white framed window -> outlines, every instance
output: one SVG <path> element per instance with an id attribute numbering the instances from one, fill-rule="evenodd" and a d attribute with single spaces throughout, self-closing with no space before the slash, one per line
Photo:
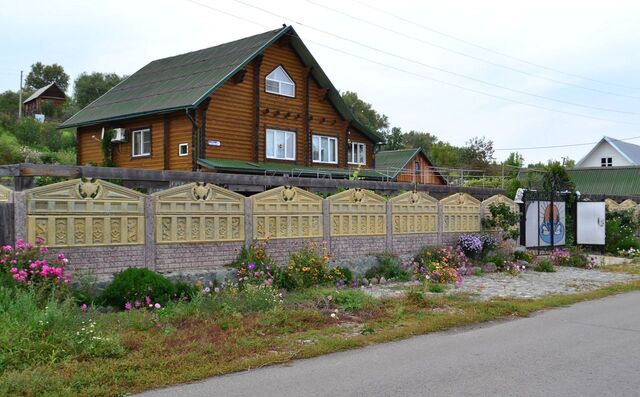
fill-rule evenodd
<path id="1" fill-rule="evenodd" d="M 613 166 L 613 162 L 611 157 L 609 157 L 603 158 L 605 157 L 601 158 L 601 167 L 611 167 Z"/>
<path id="2" fill-rule="evenodd" d="M 147 156 L 151 154 L 151 133 L 150 129 L 140 129 L 132 131 L 132 157 L 136 157 Z"/>
<path id="3" fill-rule="evenodd" d="M 187 156 L 189 153 L 188 147 L 188 143 L 183 143 L 178 145 L 178 156 L 182 157 L 183 156 Z"/>
<path id="4" fill-rule="evenodd" d="M 314 135 L 312 138 L 312 158 L 313 162 L 318 163 L 324 163 L 337 164 L 337 138 L 333 137 Z"/>
<path id="5" fill-rule="evenodd" d="M 295 160 L 296 146 L 295 148 L 296 135 L 294 132 L 271 129 L 266 129 L 266 158 L 271 159 L 291 160 Z"/>
<path id="6" fill-rule="evenodd" d="M 265 87 L 266 92 L 291 97 L 295 97 L 295 83 L 286 72 L 282 66 L 279 66 L 266 76 Z"/>
<path id="7" fill-rule="evenodd" d="M 366 164 L 366 146 L 364 143 L 352 142 L 348 147 L 349 151 L 348 152 L 348 164 L 355 164 L 362 165 Z"/>

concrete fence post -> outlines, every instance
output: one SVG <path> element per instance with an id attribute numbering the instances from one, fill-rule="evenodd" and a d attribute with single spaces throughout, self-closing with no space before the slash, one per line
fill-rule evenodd
<path id="1" fill-rule="evenodd" d="M 443 244 L 444 222 L 444 214 L 443 207 L 442 203 L 438 202 L 437 207 L 437 245 L 439 246 Z"/>
<path id="2" fill-rule="evenodd" d="M 254 233 L 253 228 L 253 201 L 251 197 L 245 197 L 244 200 L 244 244 L 247 249 L 253 242 L 253 237 Z"/>
<path id="3" fill-rule="evenodd" d="M 22 191 L 13 191 L 14 215 L 14 234 L 15 240 L 27 240 L 27 212 L 26 193 Z"/>
<path id="4" fill-rule="evenodd" d="M 331 248 L 331 228 L 330 207 L 330 203 L 328 199 L 323 199 L 322 206 L 322 211 L 323 215 L 322 219 L 323 241 L 326 242 L 327 246 Z"/>
<path id="5" fill-rule="evenodd" d="M 147 195 L 144 199 L 145 227 L 145 240 L 144 253 L 145 267 L 152 270 L 156 270 L 156 258 L 157 254 L 156 249 L 156 222 L 155 201 L 155 197 L 151 195 Z"/>
<path id="6" fill-rule="evenodd" d="M 392 207 L 392 202 L 388 201 L 386 203 L 386 251 L 393 252 L 393 230 Z"/>

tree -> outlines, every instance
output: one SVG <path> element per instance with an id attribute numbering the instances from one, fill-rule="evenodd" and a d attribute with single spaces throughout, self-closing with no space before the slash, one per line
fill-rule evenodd
<path id="1" fill-rule="evenodd" d="M 384 150 L 396 150 L 404 148 L 403 141 L 403 135 L 400 127 L 394 127 L 389 131 L 384 131 L 383 136 L 384 134 L 385 140 Z"/>
<path id="2" fill-rule="evenodd" d="M 8 90 L 0 94 L 0 113 L 15 115 L 17 116 L 18 112 L 19 102 L 19 93 Z"/>
<path id="3" fill-rule="evenodd" d="M 548 192 L 557 191 L 575 191 L 575 185 L 571 180 L 565 168 L 558 161 L 552 162 L 546 167 L 546 172 L 542 179 L 543 189 Z"/>
<path id="4" fill-rule="evenodd" d="M 486 137 L 474 137 L 466 142 L 466 146 L 463 148 L 462 155 L 462 160 L 466 167 L 473 169 L 486 169 L 494 160 L 494 154 L 493 141 L 484 139 Z"/>
<path id="5" fill-rule="evenodd" d="M 74 83 L 74 98 L 78 107 L 83 108 L 105 93 L 123 80 L 126 76 L 120 76 L 114 73 L 106 73 L 94 72 L 90 74 L 86 73 L 79 74 Z"/>
<path id="6" fill-rule="evenodd" d="M 430 133 L 425 132 L 411 131 L 404 135 L 404 143 L 407 148 L 421 148 L 426 151 L 429 151 L 431 147 L 438 143 L 438 140 L 436 136 Z"/>
<path id="7" fill-rule="evenodd" d="M 371 104 L 365 102 L 358 97 L 357 93 L 349 91 L 347 91 L 342 94 L 342 98 L 358 121 L 360 122 L 372 130 L 382 133 L 389 128 L 388 116 L 379 113 L 373 109 Z"/>
<path id="8" fill-rule="evenodd" d="M 503 163 L 504 165 L 516 168 L 520 168 L 523 166 L 524 162 L 524 158 L 520 153 L 516 152 L 511 152 L 507 158 Z"/>
<path id="9" fill-rule="evenodd" d="M 64 72 L 64 68 L 60 65 L 55 63 L 50 65 L 46 65 L 40 62 L 37 62 L 31 66 L 31 70 L 25 80 L 25 85 L 27 89 L 37 90 L 55 81 L 63 91 L 67 90 L 69 83 L 70 76 Z"/>

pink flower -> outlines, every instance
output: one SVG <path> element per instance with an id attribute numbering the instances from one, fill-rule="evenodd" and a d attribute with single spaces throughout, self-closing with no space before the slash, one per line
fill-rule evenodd
<path id="1" fill-rule="evenodd" d="M 211 290 L 209 287 L 205 287 L 203 290 L 204 295 L 205 294 L 209 294 Z"/>
<path id="2" fill-rule="evenodd" d="M 85 304 L 83 303 L 80 307 L 83 312 L 87 312 L 88 308 L 87 304 Z"/>
<path id="3" fill-rule="evenodd" d="M 151 303 L 151 298 L 148 296 L 145 297 L 145 302 L 147 305 L 151 305 L 152 301 Z"/>
<path id="4" fill-rule="evenodd" d="M 160 309 L 161 307 L 162 306 L 158 303 L 155 303 L 154 307 L 157 309 Z"/>
<path id="5" fill-rule="evenodd" d="M 141 307 L 141 302 L 139 300 L 135 300 L 134 305 L 135 308 L 138 309 Z"/>
<path id="6" fill-rule="evenodd" d="M 132 309 L 132 306 L 130 302 L 126 302 L 124 306 L 125 310 L 127 310 L 128 311 Z"/>
<path id="7" fill-rule="evenodd" d="M 12 267 L 10 270 L 10 272 L 14 274 L 18 273 L 18 269 L 16 267 Z"/>

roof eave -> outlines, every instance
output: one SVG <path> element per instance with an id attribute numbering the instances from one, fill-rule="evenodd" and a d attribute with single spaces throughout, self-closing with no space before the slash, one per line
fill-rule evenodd
<path id="1" fill-rule="evenodd" d="M 100 124 L 123 120 L 128 120 L 134 118 L 170 113 L 182 110 L 192 109 L 194 107 L 191 105 L 187 105 L 183 106 L 151 111 L 147 112 L 140 112 L 124 116 L 119 116 L 99 119 L 83 122 L 66 124 L 68 123 L 64 122 L 57 127 L 57 129 L 74 128 L 83 127 Z"/>

